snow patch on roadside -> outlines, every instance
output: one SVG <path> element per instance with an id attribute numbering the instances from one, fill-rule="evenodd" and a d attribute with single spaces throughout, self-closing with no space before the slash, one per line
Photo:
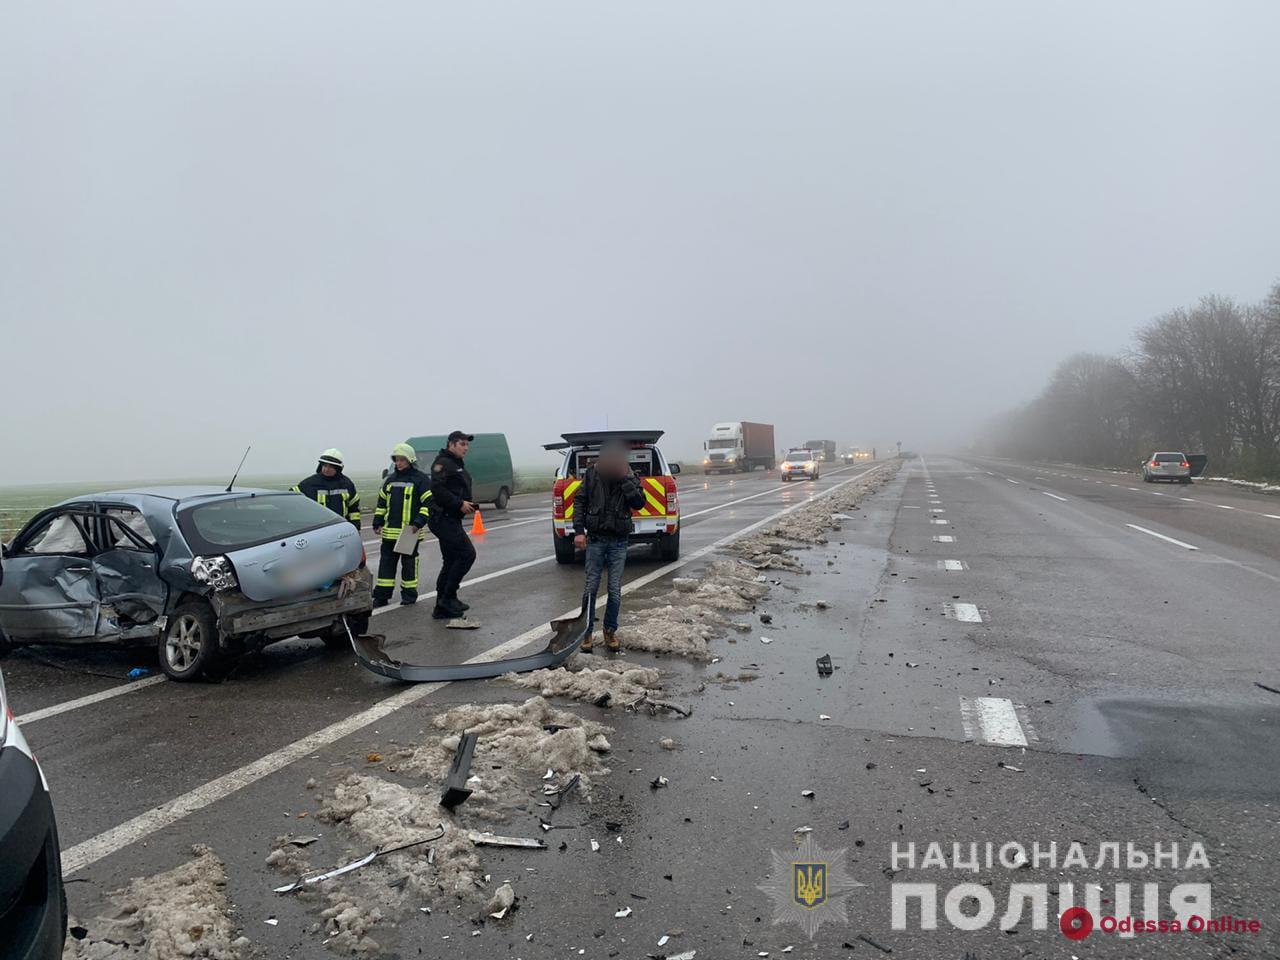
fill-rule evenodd
<path id="1" fill-rule="evenodd" d="M 476 791 L 467 802 L 468 807 L 499 803 L 522 794 L 529 775 L 540 778 L 548 768 L 560 774 L 581 773 L 584 792 L 590 788 L 590 778 L 610 772 L 600 756 L 610 750 L 607 735 L 611 728 L 553 707 L 540 695 L 519 704 L 462 704 L 432 718 L 434 728 L 450 732 L 415 749 L 395 755 L 397 771 L 429 777 L 442 783 L 448 772 L 460 736 L 471 731 L 479 734 L 472 768 L 481 779 L 469 785 Z"/>
<path id="2" fill-rule="evenodd" d="M 198 844 L 191 849 L 194 859 L 169 871 L 133 880 L 128 886 L 109 895 L 115 912 L 86 921 L 71 920 L 70 926 L 88 930 L 82 940 L 68 935 L 63 955 L 64 960 L 166 960 L 177 957 L 211 960 L 241 960 L 249 955 L 249 941 L 238 933 L 228 911 L 225 867 L 208 846 Z"/>
<path id="3" fill-rule="evenodd" d="M 508 674 L 500 679 L 515 686 L 538 691 L 542 697 L 565 697 L 601 706 L 612 707 L 635 702 L 652 690 L 660 689 L 662 680 L 660 672 L 653 668 L 635 666 L 576 654 L 572 662 L 561 668 L 538 670 L 523 674 Z M 592 660 L 599 663 L 589 665 Z"/>

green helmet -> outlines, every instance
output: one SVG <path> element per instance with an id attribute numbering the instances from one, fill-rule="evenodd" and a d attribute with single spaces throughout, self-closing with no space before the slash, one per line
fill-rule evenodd
<path id="1" fill-rule="evenodd" d="M 393 459 L 400 457 L 406 458 L 409 462 L 413 463 L 417 461 L 417 454 L 415 449 L 408 443 L 399 443 L 394 447 L 391 455 Z"/>
<path id="2" fill-rule="evenodd" d="M 335 448 L 329 448 L 322 453 L 319 458 L 319 463 L 333 466 L 340 470 L 344 468 L 344 459 L 341 451 Z"/>

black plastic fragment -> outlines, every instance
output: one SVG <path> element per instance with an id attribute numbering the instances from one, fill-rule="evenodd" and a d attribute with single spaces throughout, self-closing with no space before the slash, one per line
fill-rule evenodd
<path id="1" fill-rule="evenodd" d="M 829 654 L 819 657 L 816 662 L 819 677 L 830 677 L 833 673 L 834 669 L 831 656 Z"/>
<path id="2" fill-rule="evenodd" d="M 478 737 L 477 733 L 469 732 L 463 734 L 456 749 L 451 767 L 446 780 L 445 789 L 439 804 L 450 811 L 470 797 L 473 791 L 465 785 L 468 779 Z"/>

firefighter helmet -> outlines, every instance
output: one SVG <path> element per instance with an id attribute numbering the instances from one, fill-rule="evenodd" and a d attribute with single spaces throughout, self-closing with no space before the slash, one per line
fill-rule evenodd
<path id="1" fill-rule="evenodd" d="M 415 449 L 408 443 L 399 443 L 394 447 L 391 455 L 393 459 L 400 457 L 407 459 L 411 463 L 417 462 L 417 454 Z"/>
<path id="2" fill-rule="evenodd" d="M 341 451 L 335 448 L 329 448 L 322 453 L 319 458 L 319 463 L 323 465 L 325 464 L 336 467 L 337 469 L 342 470 L 344 466 L 344 459 Z"/>

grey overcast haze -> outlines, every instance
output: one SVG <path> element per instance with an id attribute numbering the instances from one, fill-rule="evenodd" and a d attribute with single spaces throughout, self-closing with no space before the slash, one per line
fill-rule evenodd
<path id="1" fill-rule="evenodd" d="M 352 471 L 378 469 L 396 440 L 456 428 L 507 433 L 517 465 L 552 463 L 537 446 L 565 430 L 609 425 L 665 428 L 672 457 L 692 458 L 715 420 L 773 421 L 780 446 L 817 438 L 886 449 L 956 450 L 988 416 L 1031 398 L 1057 362 L 1077 350 L 1122 351 L 1140 323 L 1210 292 L 1253 302 L 1280 277 L 1280 4 L 1269 2 L 666 3 L 130 2 L 8 2 L 0 13 L 0 322 L 3 326 L 3 483 L 227 474 L 251 442 L 250 473 L 309 472 L 320 449 L 341 447 Z"/>

